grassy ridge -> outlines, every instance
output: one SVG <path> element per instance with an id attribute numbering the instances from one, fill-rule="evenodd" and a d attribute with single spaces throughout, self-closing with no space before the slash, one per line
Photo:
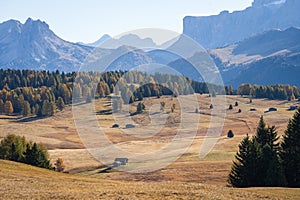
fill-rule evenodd
<path id="1" fill-rule="evenodd" d="M 235 189 L 226 187 L 193 183 L 167 182 L 130 182 L 116 181 L 99 179 L 59 173 L 13 162 L 0 160 L 0 199 L 89 199 L 173 199 L 177 198 L 182 199 L 267 199 L 300 199 L 300 189 L 272 188 L 263 188 Z"/>

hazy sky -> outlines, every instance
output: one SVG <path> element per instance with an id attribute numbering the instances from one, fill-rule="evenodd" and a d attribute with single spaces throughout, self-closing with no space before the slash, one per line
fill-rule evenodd
<path id="1" fill-rule="evenodd" d="M 142 28 L 162 28 L 182 32 L 182 18 L 187 15 L 201 16 L 217 14 L 221 11 L 226 10 L 232 11 L 237 10 L 241 10 L 251 5 L 253 0 L 46 0 L 0 0 L 0 22 L 12 19 L 16 19 L 24 23 L 27 18 L 40 19 L 48 23 L 50 27 L 57 35 L 66 40 L 74 42 L 82 41 L 83 42 L 92 42 L 98 39 L 104 34 L 117 35 L 130 30 Z"/>

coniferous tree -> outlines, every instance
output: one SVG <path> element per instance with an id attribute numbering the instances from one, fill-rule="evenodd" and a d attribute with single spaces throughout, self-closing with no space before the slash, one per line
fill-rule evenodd
<path id="1" fill-rule="evenodd" d="M 263 146 L 268 143 L 268 128 L 266 127 L 266 123 L 264 121 L 263 116 L 261 116 L 260 119 L 258 126 L 256 130 L 256 134 L 254 138 L 257 142 L 258 143 L 262 145 L 260 146 Z"/>
<path id="2" fill-rule="evenodd" d="M 143 111 L 144 109 L 145 111 L 145 107 L 144 103 L 140 102 L 139 102 L 137 106 L 136 114 L 137 113 L 142 113 Z"/>
<path id="3" fill-rule="evenodd" d="M 256 135 L 251 139 L 247 136 L 241 143 L 239 146 L 239 151 L 236 156 L 236 161 L 234 161 L 229 177 L 228 181 L 232 186 L 237 187 L 262 186 L 282 186 L 286 185 L 286 180 L 283 174 L 283 170 L 280 161 L 278 153 L 279 149 L 278 142 L 279 138 L 277 135 L 276 126 L 268 127 L 267 128 L 262 116 L 257 127 Z"/>
<path id="4" fill-rule="evenodd" d="M 255 176 L 257 169 L 257 164 L 256 166 L 257 158 L 257 153 L 256 149 L 255 144 L 249 137 L 248 134 L 242 141 L 239 146 L 239 150 L 236 155 L 235 158 L 236 159 L 233 163 L 228 179 L 229 184 L 230 184 L 235 187 L 247 187 L 254 186 L 255 184 Z"/>
<path id="5" fill-rule="evenodd" d="M 29 116 L 31 114 L 31 110 L 30 105 L 28 101 L 24 101 L 23 103 L 22 112 L 21 112 L 23 116 Z"/>
<path id="6" fill-rule="evenodd" d="M 229 138 L 233 138 L 234 136 L 233 131 L 231 130 L 229 130 L 227 134 L 228 139 Z"/>
<path id="7" fill-rule="evenodd" d="M 269 145 L 270 144 L 266 144 L 261 150 L 261 154 L 259 160 L 259 168 L 262 169 L 262 170 L 259 182 L 258 181 L 258 186 L 285 186 L 286 184 L 286 180 L 283 171 L 282 166 L 279 160 L 278 155 Z"/>
<path id="8" fill-rule="evenodd" d="M 277 134 L 276 128 L 275 126 L 269 127 L 268 125 L 268 128 L 266 124 L 264 121 L 263 116 L 261 116 L 256 132 L 256 136 L 255 134 L 254 139 L 261 147 L 262 148 L 267 144 L 272 148 L 270 149 L 277 151 L 279 147 L 279 137 Z"/>
<path id="9" fill-rule="evenodd" d="M 4 113 L 4 103 L 2 99 L 0 99 L 0 114 L 3 113 Z"/>
<path id="10" fill-rule="evenodd" d="M 12 134 L 8 134 L 0 143 L 0 159 L 4 159 L 8 160 L 19 161 L 24 157 L 23 153 L 24 153 L 26 145 L 26 141 L 24 137 L 17 136 Z"/>
<path id="11" fill-rule="evenodd" d="M 65 105 L 62 97 L 58 97 L 57 106 L 57 108 L 61 111 L 64 109 Z"/>
<path id="12" fill-rule="evenodd" d="M 41 144 L 33 143 L 33 145 L 32 146 L 29 142 L 26 147 L 24 162 L 27 164 L 39 167 L 48 169 L 52 169 L 52 167 L 50 163 L 49 156 L 45 147 Z"/>
<path id="13" fill-rule="evenodd" d="M 293 117 L 289 122 L 287 128 L 283 137 L 283 141 L 281 145 L 282 148 L 281 153 L 281 159 L 282 157 L 284 171 L 288 186 L 291 187 L 300 187 L 300 107 L 296 112 Z"/>

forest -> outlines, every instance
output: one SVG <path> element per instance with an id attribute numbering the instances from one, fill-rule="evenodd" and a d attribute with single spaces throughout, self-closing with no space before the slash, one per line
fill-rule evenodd
<path id="1" fill-rule="evenodd" d="M 47 71 L 19 70 L 6 70 L 0 69 L 0 113 L 5 114 L 19 114 L 25 116 L 30 116 L 35 115 L 39 117 L 46 116 L 53 116 L 58 110 L 63 110 L 65 105 L 84 101 L 89 102 L 93 98 L 103 98 L 113 93 L 120 96 L 123 103 L 128 104 L 143 100 L 144 97 L 159 97 L 163 95 L 185 95 L 195 93 L 206 94 L 210 93 L 212 97 L 223 94 L 232 95 L 246 95 L 255 98 L 262 98 L 286 100 L 293 100 L 300 97 L 300 90 L 295 86 L 285 85 L 263 86 L 243 84 L 236 91 L 230 86 L 221 86 L 193 81 L 192 79 L 181 76 L 157 73 L 151 74 L 135 71 L 124 72 L 120 71 L 108 72 L 90 72 L 66 73 L 57 71 L 53 72 Z"/>

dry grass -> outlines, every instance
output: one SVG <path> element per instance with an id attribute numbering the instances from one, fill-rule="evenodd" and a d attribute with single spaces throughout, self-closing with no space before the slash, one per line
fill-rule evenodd
<path id="1" fill-rule="evenodd" d="M 50 150 L 50 156 L 53 163 L 59 156 L 63 158 L 67 167 L 66 170 L 81 176 L 75 176 L 54 173 L 26 166 L 3 161 L 0 162 L 1 185 L 0 194 L 0 199 L 15 198 L 29 198 L 34 194 L 34 198 L 72 198 L 79 199 L 83 197 L 90 198 L 111 198 L 132 199 L 151 198 L 158 199 L 162 198 L 203 199 L 274 199 L 299 199 L 299 189 L 265 188 L 254 188 L 239 190 L 226 187 L 226 181 L 232 160 L 240 142 L 245 135 L 254 133 L 260 116 L 263 115 L 268 124 L 277 126 L 279 135 L 283 134 L 289 118 L 295 113 L 287 110 L 290 105 L 296 104 L 296 102 L 261 100 L 253 100 L 252 104 L 248 103 L 250 99 L 234 96 L 227 97 L 226 107 L 239 101 L 239 105 L 232 110 L 228 110 L 221 136 L 211 152 L 203 159 L 199 159 L 199 152 L 207 130 L 210 125 L 211 113 L 209 106 L 212 100 L 206 95 L 198 95 L 200 106 L 200 114 L 194 113 L 195 108 L 189 105 L 185 105 L 190 112 L 186 115 L 190 117 L 200 117 L 199 123 L 183 128 L 187 135 L 191 132 L 194 127 L 199 126 L 199 130 L 192 144 L 181 158 L 167 166 L 157 171 L 149 173 L 136 174 L 114 171 L 107 173 L 98 173 L 102 165 L 85 149 L 75 128 L 71 107 L 67 107 L 63 112 L 59 112 L 55 117 L 40 119 L 29 122 L 18 122 L 16 117 L 0 116 L 0 139 L 9 133 L 24 135 L 31 140 L 45 143 Z M 148 137 L 137 137 L 140 135 L 129 135 L 125 133 L 124 125 L 116 129 L 110 127 L 116 122 L 112 115 L 96 115 L 109 140 L 121 148 L 134 152 L 145 152 L 157 150 L 169 143 L 176 134 L 176 129 L 180 121 L 180 105 L 177 100 L 170 97 L 161 98 L 148 98 L 143 100 L 147 109 L 145 113 L 130 117 L 137 127 L 157 123 L 149 114 L 162 100 L 167 103 L 165 113 L 166 120 L 165 127 L 155 134 Z M 111 109 L 106 98 L 95 101 L 95 110 L 98 111 Z M 229 140 L 226 136 L 229 129 L 233 130 L 235 137 Z M 264 113 L 270 107 L 278 107 L 278 112 Z M 175 102 L 177 109 L 174 113 L 170 113 L 170 107 Z M 258 108 L 254 113 L 249 111 L 251 107 Z M 134 112 L 136 103 L 128 109 Z M 40 188 L 34 189 L 37 182 Z M 237 113 L 238 109 L 242 109 L 242 113 Z M 137 164 L 130 161 L 130 165 Z M 14 194 L 9 197 L 9 193 Z"/>
<path id="2" fill-rule="evenodd" d="M 5 161 L 0 161 L 0 199 L 205 199 L 218 199 L 222 200 L 235 199 L 240 200 L 245 199 L 249 200 L 254 199 L 300 199 L 300 189 L 273 188 L 263 188 L 237 189 L 220 186 L 196 183 L 168 182 L 146 182 L 116 181 L 99 179 L 72 175 L 53 172 L 46 170 L 33 167 L 22 164 Z"/>

